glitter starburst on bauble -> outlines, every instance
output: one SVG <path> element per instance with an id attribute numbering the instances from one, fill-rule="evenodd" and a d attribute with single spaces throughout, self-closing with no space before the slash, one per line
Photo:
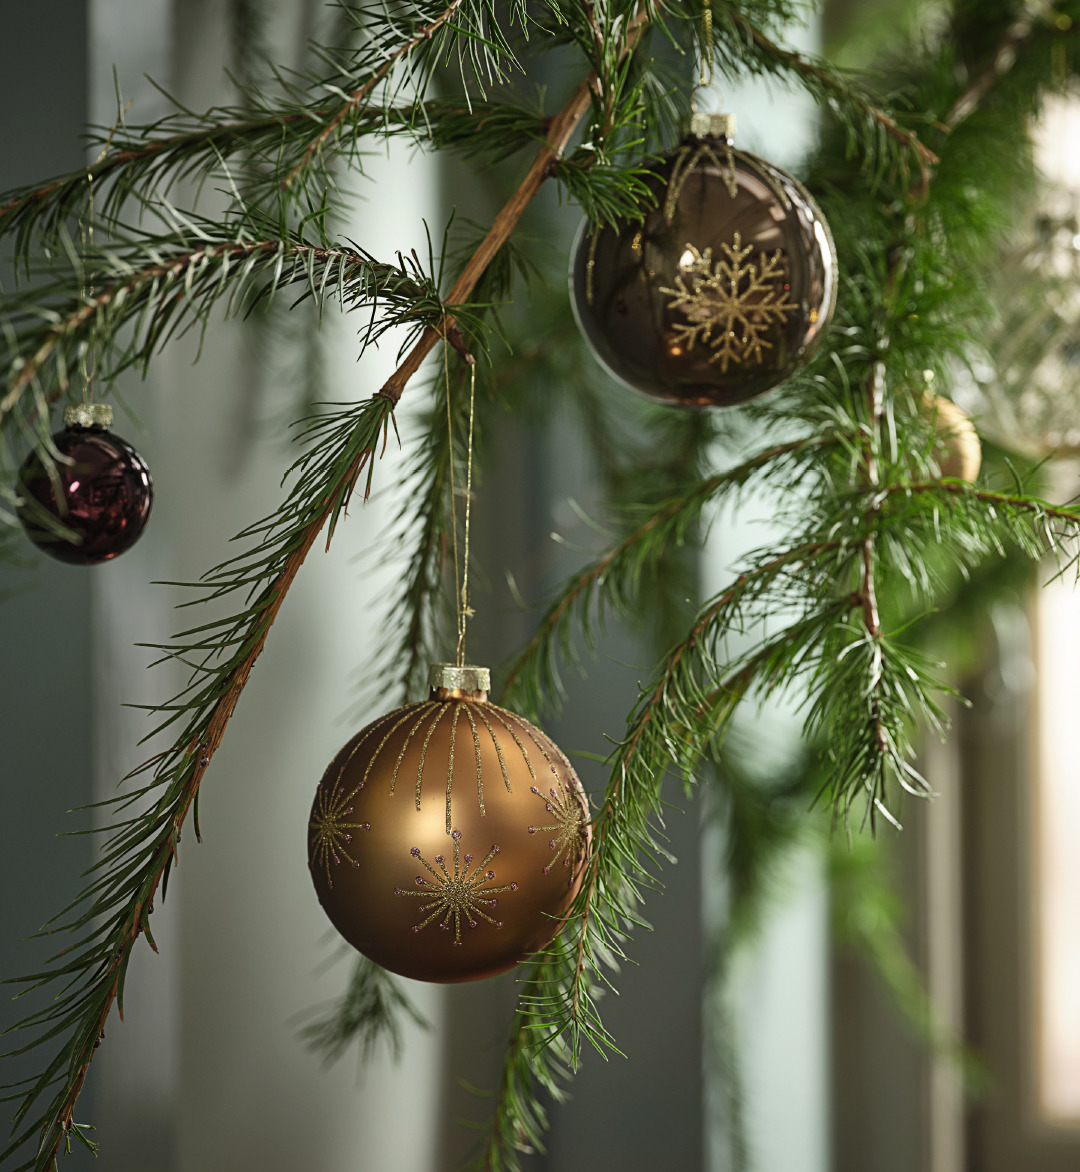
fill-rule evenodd
<path id="1" fill-rule="evenodd" d="M 342 937 L 388 971 L 435 983 L 475 980 L 505 971 L 548 944 L 577 893 L 590 845 L 588 807 L 579 780 L 560 748 L 527 720 L 487 701 L 488 669 L 437 663 L 431 670 L 429 699 L 390 711 L 351 738 L 332 761 L 317 790 L 308 828 L 309 869 L 321 904 Z"/>
<path id="2" fill-rule="evenodd" d="M 818 205 L 798 181 L 773 165 L 733 147 L 734 118 L 728 115 L 694 114 L 685 140 L 648 169 L 645 179 L 658 203 L 642 220 L 595 228 L 583 223 L 572 258 L 570 275 L 573 310 L 586 340 L 601 364 L 618 380 L 661 402 L 687 407 L 728 406 L 756 397 L 785 381 L 807 362 L 820 342 L 835 305 L 837 283 L 835 250 L 831 233 Z"/>

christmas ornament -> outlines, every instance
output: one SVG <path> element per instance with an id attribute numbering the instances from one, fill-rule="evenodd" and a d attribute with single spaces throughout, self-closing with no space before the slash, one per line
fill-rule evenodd
<path id="1" fill-rule="evenodd" d="M 94 403 L 66 407 L 64 414 L 65 429 L 53 435 L 52 441 L 64 462 L 57 461 L 53 476 L 35 451 L 28 455 L 17 476 L 22 500 L 17 510 L 30 541 L 56 559 L 73 564 L 90 565 L 106 561 L 128 550 L 141 536 L 150 514 L 153 496 L 151 474 L 139 453 L 124 440 L 108 431 L 113 419 L 112 407 Z M 47 526 L 49 516 L 75 534 L 74 540 L 59 535 Z"/>
<path id="2" fill-rule="evenodd" d="M 432 668 L 430 699 L 393 710 L 355 735 L 332 760 L 317 790 L 309 822 L 308 863 L 319 900 L 335 927 L 357 949 L 388 970 L 416 979 L 446 983 L 481 979 L 507 970 L 549 942 L 579 888 L 591 836 L 586 799 L 572 766 L 556 745 L 528 721 L 487 701 L 488 669 L 436 663 Z"/>
<path id="3" fill-rule="evenodd" d="M 981 465 L 982 455 L 981 443 L 976 428 L 964 411 L 950 400 L 942 396 L 928 393 L 923 396 L 921 413 L 931 421 L 935 435 L 934 455 L 943 478 L 955 478 L 974 483 L 977 479 Z"/>
<path id="4" fill-rule="evenodd" d="M 641 221 L 580 231 L 571 266 L 572 303 L 580 328 L 598 359 L 615 378 L 661 402 L 688 407 L 727 406 L 758 396 L 787 379 L 811 357 L 831 317 L 836 299 L 836 257 L 831 233 L 816 202 L 793 177 L 752 155 L 732 149 L 733 116 L 694 114 L 687 139 L 653 168 L 645 180 L 657 196 L 657 207 Z"/>

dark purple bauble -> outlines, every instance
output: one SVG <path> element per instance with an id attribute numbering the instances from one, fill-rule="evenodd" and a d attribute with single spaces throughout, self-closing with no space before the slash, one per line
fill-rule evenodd
<path id="1" fill-rule="evenodd" d="M 150 514 L 153 496 L 151 475 L 145 462 L 131 445 L 101 426 L 73 424 L 51 437 L 58 451 L 71 462 L 55 464 L 59 490 L 35 451 L 30 454 L 19 471 L 19 489 L 26 500 L 18 508 L 19 517 L 31 541 L 50 556 L 70 564 L 91 565 L 107 561 L 129 549 L 140 538 Z M 42 509 L 78 535 L 75 543 L 48 530 L 41 514 Z"/>
<path id="2" fill-rule="evenodd" d="M 620 381 L 660 402 L 685 407 L 728 406 L 751 399 L 782 383 L 806 363 L 819 344 L 833 312 L 837 287 L 836 257 L 830 230 L 813 198 L 792 176 L 732 146 L 733 120 L 729 116 L 695 115 L 685 142 L 653 164 L 643 178 L 655 194 L 658 206 L 641 220 L 593 229 L 583 226 L 570 266 L 572 305 L 582 332 L 599 361 Z"/>

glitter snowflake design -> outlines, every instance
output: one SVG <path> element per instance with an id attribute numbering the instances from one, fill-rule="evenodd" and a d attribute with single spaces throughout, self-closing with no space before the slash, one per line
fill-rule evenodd
<path id="1" fill-rule="evenodd" d="M 733 245 L 721 244 L 723 256 L 714 263 L 711 247 L 700 253 L 692 244 L 687 244 L 673 288 L 662 287 L 660 291 L 672 297 L 666 308 L 683 314 L 686 321 L 675 326 L 676 340 L 690 351 L 699 340 L 715 351 L 708 361 L 720 363 L 723 374 L 731 363 L 740 364 L 753 359 L 761 363 L 764 349 L 773 348 L 764 336 L 776 325 L 785 323 L 797 307 L 790 299 L 779 249 L 771 257 L 761 251 L 755 263 L 746 263 L 753 251 L 751 246 L 742 247 L 740 232 L 734 232 Z"/>
<path id="2" fill-rule="evenodd" d="M 561 783 L 550 788 L 545 796 L 535 784 L 530 790 L 545 803 L 545 810 L 554 817 L 554 822 L 548 825 L 527 827 L 530 834 L 551 832 L 553 836 L 547 844 L 554 854 L 543 870 L 546 875 L 561 859 L 563 867 L 573 868 L 576 875 L 577 865 L 585 850 L 587 839 L 586 819 L 579 803 L 569 786 Z M 569 882 L 573 883 L 573 873 Z"/>
<path id="3" fill-rule="evenodd" d="M 359 787 L 347 792 L 339 781 L 329 793 L 323 785 L 317 791 L 315 806 L 309 825 L 314 834 L 311 855 L 311 864 L 325 869 L 328 886 L 333 887 L 331 864 L 340 865 L 343 858 L 356 867 L 360 864 L 352 856 L 349 848 L 353 838 L 352 831 L 359 829 L 370 831 L 371 823 L 350 821 L 349 817 L 355 810 L 351 803 Z"/>
<path id="4" fill-rule="evenodd" d="M 445 857 L 440 854 L 433 858 L 438 870 L 423 857 L 418 847 L 412 847 L 410 852 L 430 874 L 430 880 L 419 874 L 415 880 L 418 890 L 395 889 L 394 894 L 427 900 L 417 909 L 427 916 L 412 928 L 415 933 L 437 920 L 442 930 L 449 931 L 453 923 L 455 947 L 462 944 L 462 920 L 470 928 L 476 928 L 482 919 L 500 930 L 503 924 L 488 913 L 498 905 L 497 894 L 517 890 L 517 882 L 494 886 L 484 886 L 495 879 L 495 872 L 487 867 L 500 850 L 499 845 L 493 845 L 484 859 L 471 870 L 474 857 L 471 853 L 460 854 L 460 831 L 454 829 L 451 835 L 453 846 L 453 875 L 447 870 Z"/>

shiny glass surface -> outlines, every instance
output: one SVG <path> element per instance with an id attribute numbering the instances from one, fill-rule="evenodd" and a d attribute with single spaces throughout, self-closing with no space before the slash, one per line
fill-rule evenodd
<path id="1" fill-rule="evenodd" d="M 831 233 L 815 201 L 794 178 L 754 156 L 733 150 L 733 174 L 722 139 L 703 154 L 692 139 L 659 163 L 648 181 L 658 197 L 658 206 L 642 221 L 593 232 L 583 225 L 572 258 L 570 278 L 574 310 L 583 333 L 600 362 L 620 381 L 662 402 L 689 407 L 732 405 L 757 396 L 784 382 L 810 358 L 831 318 L 836 298 L 836 259 Z M 688 155 L 697 161 L 684 177 Z"/>
<path id="2" fill-rule="evenodd" d="M 150 515 L 153 493 L 149 469 L 137 451 L 123 439 L 102 428 L 69 427 L 51 437 L 58 451 L 71 463 L 57 463 L 53 481 L 36 452 L 32 452 L 19 471 L 19 487 L 25 502 L 19 507 L 19 517 L 31 541 L 50 556 L 70 564 L 89 565 L 107 561 L 130 548 L 140 538 Z M 62 537 L 47 526 L 49 516 L 77 535 L 75 541 Z"/>

